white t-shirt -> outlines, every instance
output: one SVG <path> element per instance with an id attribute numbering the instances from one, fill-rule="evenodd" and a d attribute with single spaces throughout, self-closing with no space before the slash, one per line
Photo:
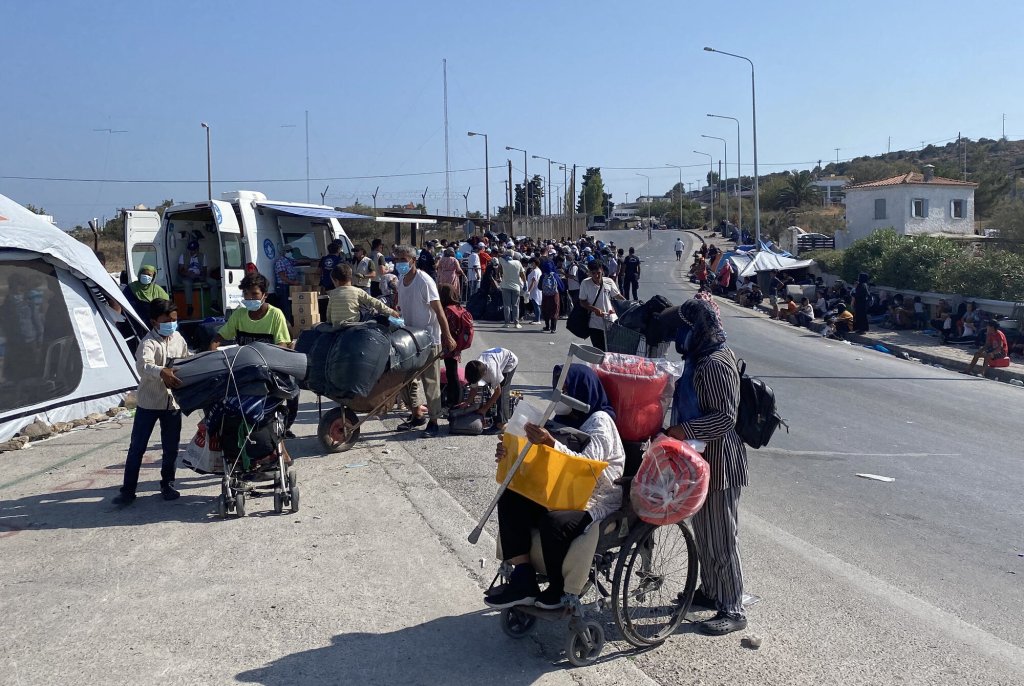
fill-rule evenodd
<path id="1" fill-rule="evenodd" d="M 522 265 L 519 261 L 514 259 L 508 260 L 504 258 L 500 258 L 500 264 L 502 272 L 500 287 L 518 291 L 521 290 L 521 283 L 520 275 L 524 275 L 525 271 Z"/>
<path id="2" fill-rule="evenodd" d="M 481 271 L 481 264 L 479 254 L 471 252 L 467 259 L 468 268 L 467 277 L 468 281 L 475 282 L 480 279 Z"/>
<path id="3" fill-rule="evenodd" d="M 682 252 L 684 249 L 685 245 L 682 239 L 677 239 L 675 243 L 675 248 L 674 248 L 676 252 Z"/>
<path id="4" fill-rule="evenodd" d="M 540 287 L 541 270 L 535 266 L 529 273 L 527 279 L 527 285 L 530 300 L 538 304 L 542 302 L 542 295 Z"/>
<path id="5" fill-rule="evenodd" d="M 600 284 L 595 284 L 592 278 L 588 278 L 581 283 L 579 299 L 610 314 L 603 320 L 595 313 L 590 314 L 589 328 L 601 329 L 608 323 L 616 321 L 617 317 L 612 306 L 613 297 L 621 295 L 613 279 L 603 276 L 603 290 Z M 600 297 L 597 296 L 600 290 Z"/>
<path id="6" fill-rule="evenodd" d="M 414 329 L 425 329 L 429 331 L 434 345 L 441 345 L 441 329 L 434 310 L 429 304 L 439 300 L 439 294 L 435 281 L 424 272 L 417 270 L 411 283 L 407 286 L 403 277 L 398 277 L 398 302 L 402 317 L 407 327 Z"/>
<path id="7" fill-rule="evenodd" d="M 517 368 L 518 362 L 517 356 L 509 350 L 497 347 L 485 351 L 477 358 L 484 364 L 485 370 L 481 380 L 492 388 L 499 386 L 504 375 L 513 371 Z"/>
<path id="8" fill-rule="evenodd" d="M 355 266 L 353 270 L 353 285 L 365 289 L 369 288 L 371 280 L 368 274 L 375 271 L 372 261 L 368 257 L 364 256 Z"/>

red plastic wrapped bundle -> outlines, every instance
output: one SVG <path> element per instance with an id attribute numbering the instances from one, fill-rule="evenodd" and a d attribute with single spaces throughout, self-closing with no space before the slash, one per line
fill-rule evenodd
<path id="1" fill-rule="evenodd" d="M 661 359 L 653 359 L 618 353 L 606 353 L 603 361 L 595 370 L 616 412 L 616 424 L 622 439 L 628 441 L 646 440 L 662 429 L 664 416 L 671 403 L 673 380 L 680 372 L 678 364 Z"/>
<path id="2" fill-rule="evenodd" d="M 674 524 L 695 514 L 703 505 L 707 495 L 709 476 L 709 466 L 702 456 L 687 443 L 664 436 L 659 436 L 646 451 L 639 470 L 631 482 L 630 501 L 634 510 L 643 521 L 657 525 Z"/>

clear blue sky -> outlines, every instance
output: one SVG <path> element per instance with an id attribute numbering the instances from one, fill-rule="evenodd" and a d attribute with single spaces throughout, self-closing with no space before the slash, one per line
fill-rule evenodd
<path id="1" fill-rule="evenodd" d="M 606 186 L 617 202 L 646 192 L 646 172 L 653 193 L 665 193 L 679 176 L 664 163 L 688 165 L 683 180 L 697 181 L 707 170 L 693 148 L 721 155 L 721 143 L 700 138 L 702 132 L 729 140 L 730 168 L 735 162 L 735 125 L 705 117 L 708 111 L 741 118 L 744 173 L 752 173 L 749 72 L 746 62 L 701 51 L 704 44 L 749 56 L 757 65 L 760 171 L 811 167 L 816 160 L 884 152 L 890 135 L 894 151 L 957 136 L 999 138 L 1003 112 L 1009 138 L 1024 138 L 1024 89 L 1019 88 L 1024 2 L 999 0 L 974 5 L 944 0 L 925 2 L 679 2 L 359 2 L 120 2 L 100 1 L 7 2 L 3 10 L 4 36 L 0 62 L 0 175 L 108 179 L 103 184 L 0 179 L 0 193 L 49 209 L 64 228 L 136 203 L 205 198 L 205 140 L 200 120 L 212 126 L 215 191 L 255 188 L 276 199 L 306 200 L 304 111 L 310 111 L 310 176 L 314 200 L 329 182 L 328 204 L 371 203 L 370 193 L 380 184 L 379 206 L 413 200 L 429 185 L 428 208 L 444 211 L 444 173 L 376 179 L 339 178 L 444 171 L 442 57 L 448 60 L 451 170 L 483 167 L 483 140 L 465 136 L 469 129 L 490 134 L 491 166 L 505 164 L 507 144 L 567 163 L 603 166 Z M 463 209 L 462 193 L 471 186 L 470 209 L 484 210 L 482 170 L 451 174 L 452 212 Z M 504 172 L 491 174 L 491 206 L 502 204 Z M 110 179 L 194 180 L 199 183 L 111 183 Z M 530 159 L 530 171 L 546 174 L 548 164 Z M 522 153 L 513 153 L 517 179 L 522 173 Z M 612 167 L 657 167 L 650 172 Z"/>

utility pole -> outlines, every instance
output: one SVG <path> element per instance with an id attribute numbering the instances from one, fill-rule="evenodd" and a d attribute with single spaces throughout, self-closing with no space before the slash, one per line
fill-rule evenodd
<path id="1" fill-rule="evenodd" d="M 836 148 L 834 149 L 836 153 L 836 160 L 837 170 L 838 172 L 839 158 L 839 152 L 841 148 Z"/>
<path id="2" fill-rule="evenodd" d="M 305 112 L 305 136 L 306 158 L 306 187 L 307 195 L 306 202 L 310 203 L 310 168 L 309 145 L 309 122 L 308 109 Z"/>
<path id="3" fill-rule="evenodd" d="M 508 203 L 509 211 L 509 226 L 511 231 L 512 219 L 514 215 L 514 187 L 512 181 L 512 161 L 507 159 L 508 175 L 507 183 L 509 204 Z"/>
<path id="4" fill-rule="evenodd" d="M 1006 115 L 1004 112 L 1002 115 L 1002 134 L 1001 138 L 1004 142 L 1006 140 L 1005 127 L 1006 119 Z"/>
<path id="5" fill-rule="evenodd" d="M 450 173 L 448 113 L 447 74 L 446 59 L 443 59 L 443 78 L 444 100 L 444 137 L 445 159 L 445 204 L 446 214 L 450 216 L 451 212 L 450 207 Z"/>
<path id="6" fill-rule="evenodd" d="M 376 216 L 377 204 L 376 202 L 377 196 L 379 192 L 379 186 L 377 186 L 375 192 L 372 194 L 373 202 L 374 215 Z"/>

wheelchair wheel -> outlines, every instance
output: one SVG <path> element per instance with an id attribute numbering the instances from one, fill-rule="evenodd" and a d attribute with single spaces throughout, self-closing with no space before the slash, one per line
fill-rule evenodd
<path id="1" fill-rule="evenodd" d="M 358 427 L 358 416 L 352 409 L 337 407 L 325 413 L 319 423 L 317 429 L 317 436 L 326 452 L 333 453 L 340 453 L 348 450 L 354 445 L 360 434 L 360 427 Z"/>
<path id="2" fill-rule="evenodd" d="M 567 658 L 573 666 L 582 667 L 593 663 L 599 657 L 605 642 L 605 636 L 601 625 L 595 621 L 587 621 L 581 630 L 571 630 L 567 641 L 566 652 Z"/>
<path id="3" fill-rule="evenodd" d="M 683 522 L 676 525 L 660 526 L 644 524 L 632 532 L 621 548 L 613 580 L 612 607 L 616 624 L 626 640 L 637 648 L 660 645 L 671 635 L 682 621 L 697 584 L 698 563 L 694 539 L 688 527 Z"/>
<path id="4" fill-rule="evenodd" d="M 525 637 L 533 628 L 536 623 L 537 618 L 522 611 L 515 607 L 510 607 L 502 610 L 501 615 L 501 626 L 503 631 L 512 638 L 517 639 Z"/>

